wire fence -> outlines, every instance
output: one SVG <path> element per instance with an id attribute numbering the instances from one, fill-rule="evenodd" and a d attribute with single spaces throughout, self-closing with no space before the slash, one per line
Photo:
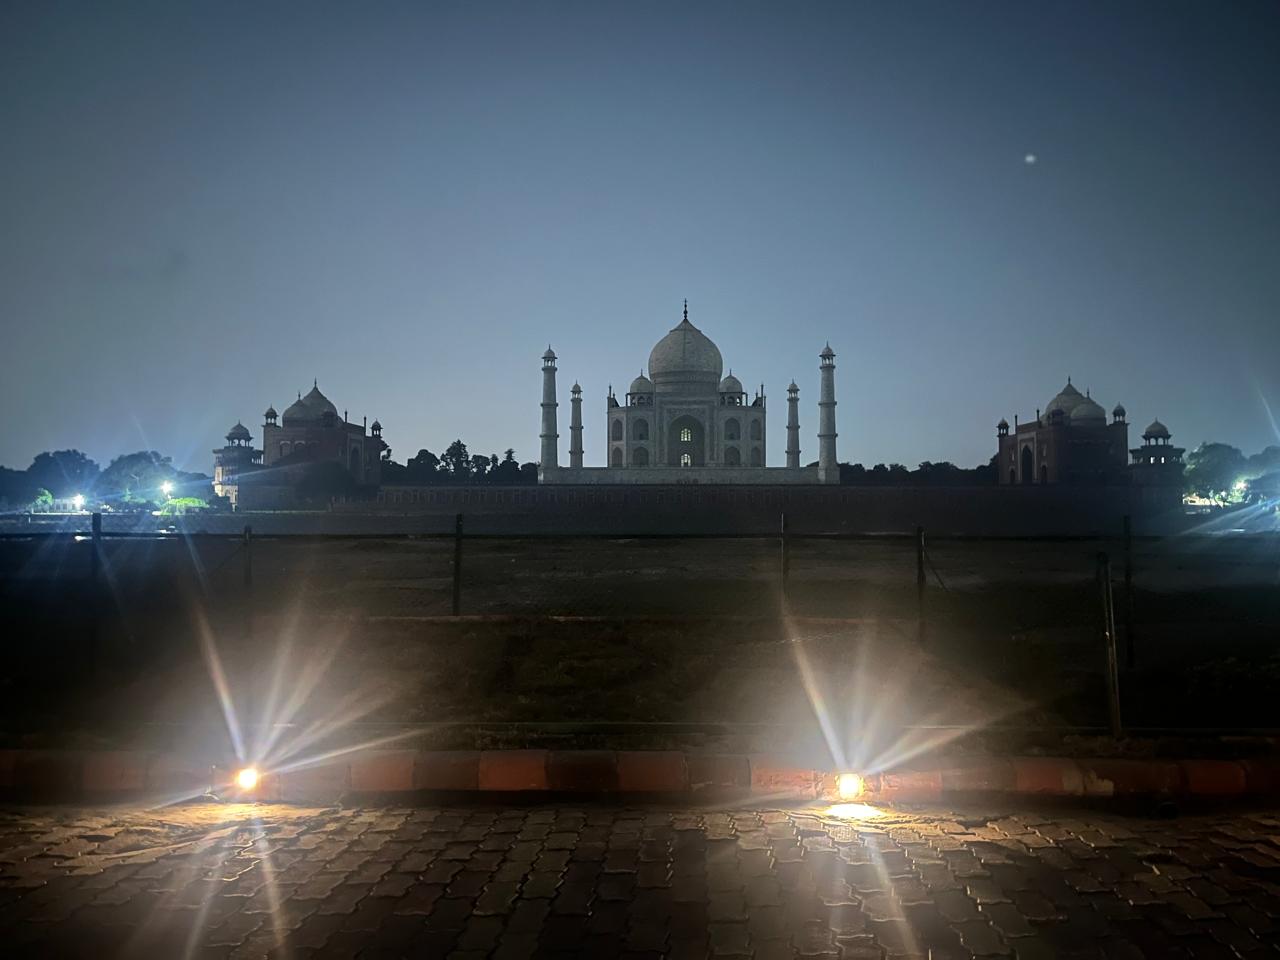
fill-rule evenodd
<path id="1" fill-rule="evenodd" d="M 406 534 L 259 535 L 247 527 L 236 534 L 104 532 L 97 520 L 86 533 L 0 534 L 0 600 L 13 636 L 33 637 L 34 655 L 66 659 L 87 647 L 74 638 L 78 629 L 97 657 L 159 656 L 157 646 L 129 648 L 132 638 L 166 636 L 163 625 L 197 609 L 233 625 L 286 614 L 382 623 L 481 618 L 658 619 L 676 622 L 768 619 L 809 625 L 822 620 L 888 625 L 887 638 L 917 643 L 940 661 L 980 672 L 1036 699 L 1060 705 L 1060 715 L 1120 729 L 1119 690 L 1123 683 L 1125 715 L 1157 722 L 1193 700 L 1223 725 L 1249 683 L 1270 684 L 1280 669 L 1273 647 L 1280 616 L 1276 539 L 1179 537 L 1047 538 L 932 537 L 923 528 L 904 535 L 795 534 L 780 515 L 776 535 L 577 535 L 472 533 L 461 515 L 449 532 Z M 693 648 L 706 629 L 683 627 Z M 124 647 L 101 642 L 112 631 L 126 638 Z"/>

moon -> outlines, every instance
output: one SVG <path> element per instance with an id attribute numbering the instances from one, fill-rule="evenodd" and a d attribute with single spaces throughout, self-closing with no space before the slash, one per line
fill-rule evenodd
<path id="1" fill-rule="evenodd" d="M 1038 161 L 1038 156 L 1034 153 L 1027 153 L 1024 157 L 1024 163 L 1027 165 L 1035 165 Z"/>

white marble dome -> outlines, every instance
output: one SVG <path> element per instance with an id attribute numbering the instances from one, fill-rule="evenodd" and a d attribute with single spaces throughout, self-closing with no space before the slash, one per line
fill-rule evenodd
<path id="1" fill-rule="evenodd" d="M 301 402 L 307 405 L 312 411 L 317 418 L 326 412 L 336 416 L 338 411 L 333 403 L 319 391 L 318 385 L 313 385 L 313 389 L 304 396 Z"/>
<path id="2" fill-rule="evenodd" d="M 284 423 L 302 422 L 311 421 L 317 418 L 318 414 L 300 397 L 285 409 L 281 418 Z"/>
<path id="3" fill-rule="evenodd" d="M 651 352 L 648 365 L 650 377 L 656 386 L 680 382 L 709 383 L 714 387 L 719 384 L 723 368 L 722 356 L 715 343 L 688 321 L 687 314 L 685 318 L 655 345 Z"/>
<path id="4" fill-rule="evenodd" d="M 1106 424 L 1106 414 L 1104 408 L 1090 398 L 1086 396 L 1072 408 L 1069 417 L 1072 425 L 1089 425 Z"/>
<path id="5" fill-rule="evenodd" d="M 1064 415 L 1070 415 L 1076 406 L 1086 399 L 1068 380 L 1067 384 L 1049 403 L 1045 409 L 1045 416 L 1051 415 L 1054 410 L 1061 410 Z"/>

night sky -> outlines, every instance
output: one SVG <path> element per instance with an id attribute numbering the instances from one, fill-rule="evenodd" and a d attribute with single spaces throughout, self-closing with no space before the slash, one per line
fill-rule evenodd
<path id="1" fill-rule="evenodd" d="M 1122 400 L 1137 430 L 1158 415 L 1185 446 L 1216 438 L 1252 451 L 1277 440 L 1280 390 L 1280 4 L 1275 3 L 602 3 L 31 3 L 0 5 L 0 304 L 4 349 L 0 463 L 21 468 L 40 450 L 75 446 L 103 461 L 124 450 L 158 448 L 186 467 L 211 472 L 211 450 L 239 417 L 260 437 L 262 410 L 283 408 L 317 379 L 341 412 L 381 419 L 397 460 L 462 436 L 475 452 L 537 457 L 541 354 L 549 341 L 560 356 L 562 462 L 567 462 L 569 386 L 584 386 L 587 464 L 603 464 L 605 388 L 624 391 L 689 298 L 690 315 L 749 389 L 763 380 L 770 398 L 769 463 L 783 463 L 786 382 L 800 384 L 803 460 L 816 459 L 817 353 L 828 339 L 836 351 L 840 459 L 860 462 L 987 461 L 999 417 L 1034 416 L 1070 376 L 1107 408 Z"/>

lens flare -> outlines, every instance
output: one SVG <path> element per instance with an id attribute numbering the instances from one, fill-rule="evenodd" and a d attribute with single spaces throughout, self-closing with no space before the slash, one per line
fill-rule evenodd
<path id="1" fill-rule="evenodd" d="M 248 791 L 252 790 L 257 786 L 259 779 L 259 773 L 254 767 L 247 767 L 240 770 L 236 775 L 235 780 L 236 784 L 241 790 Z"/>
<path id="2" fill-rule="evenodd" d="M 863 821 L 881 819 L 887 815 L 886 811 L 871 805 L 863 803 L 841 803 L 828 806 L 824 812 L 828 816 L 845 820 Z"/>
<path id="3" fill-rule="evenodd" d="M 842 801 L 852 801 L 857 799 L 864 793 L 866 784 L 864 778 L 856 773 L 842 773 L 836 777 L 836 790 L 838 798 Z"/>

